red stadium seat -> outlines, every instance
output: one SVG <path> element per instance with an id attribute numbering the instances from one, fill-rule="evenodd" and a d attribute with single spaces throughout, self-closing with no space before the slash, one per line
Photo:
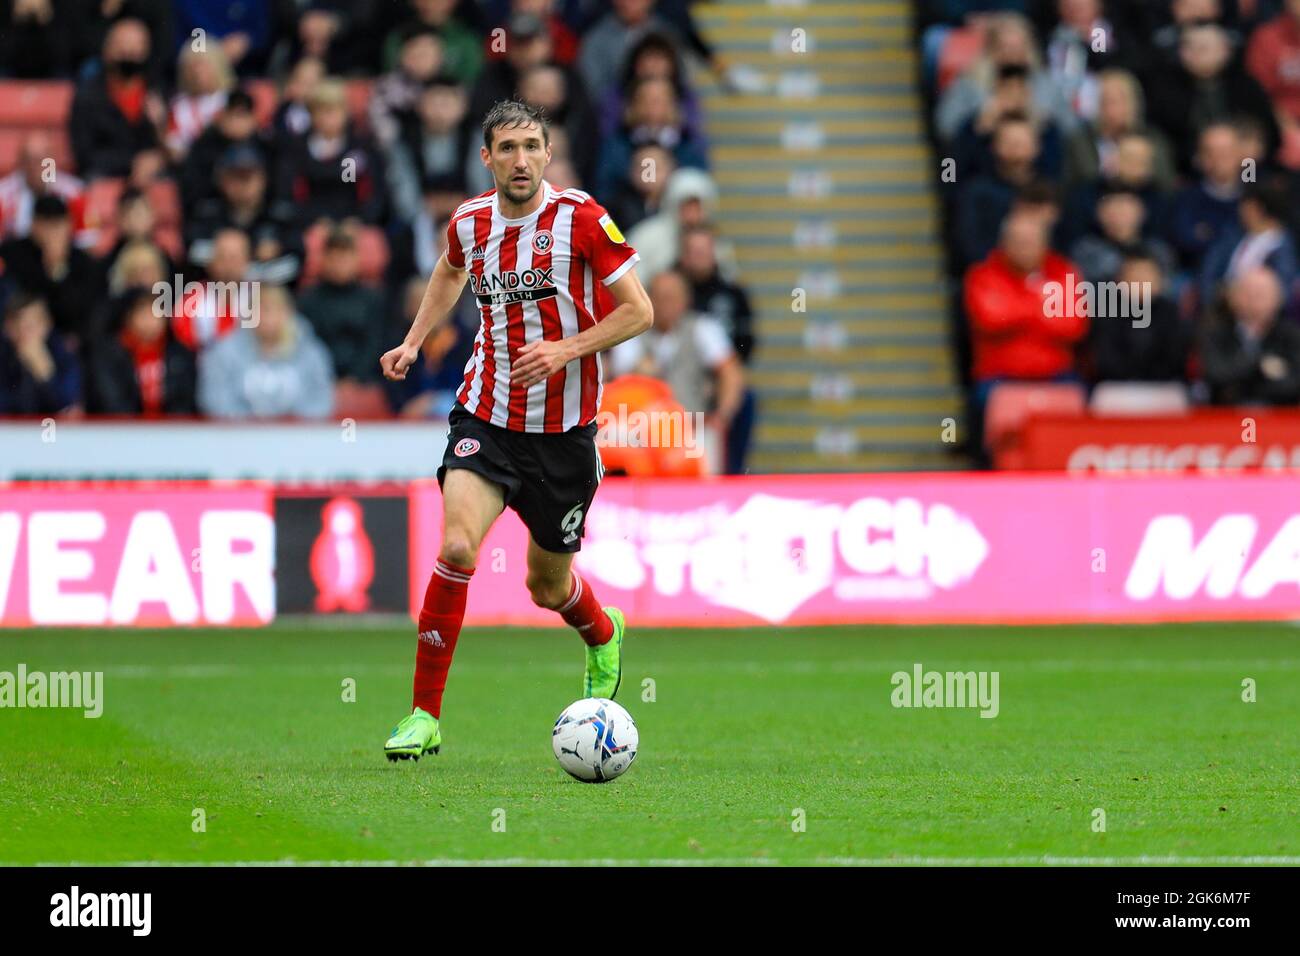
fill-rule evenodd
<path id="1" fill-rule="evenodd" d="M 115 228 L 117 206 L 122 193 L 126 186 L 126 180 L 122 178 L 101 178 L 88 183 L 85 191 L 87 224 L 93 228 Z"/>
<path id="2" fill-rule="evenodd" d="M 17 167 L 24 143 L 38 130 L 49 136 L 51 143 L 50 157 L 54 159 L 56 170 L 64 170 L 75 173 L 75 164 L 68 135 L 64 127 L 5 127 L 0 124 L 0 175 L 8 174 Z"/>
<path id="3" fill-rule="evenodd" d="M 67 122 L 75 87 L 70 82 L 58 81 L 7 80 L 0 82 L 0 127 L 43 127 L 62 126 Z"/>
<path id="4" fill-rule="evenodd" d="M 945 37 L 939 56 L 936 80 L 936 92 L 940 93 L 976 60 L 984 41 L 984 33 L 982 29 L 970 26 L 950 30 Z"/>
<path id="5" fill-rule="evenodd" d="M 1086 405 L 1085 391 L 1083 385 L 1071 383 L 1005 382 L 994 387 L 989 396 L 985 412 L 984 430 L 986 446 L 992 453 L 998 468 L 1014 468 L 1018 459 L 1018 447 L 1021 430 L 1028 419 L 1035 415 L 1084 415 Z"/>

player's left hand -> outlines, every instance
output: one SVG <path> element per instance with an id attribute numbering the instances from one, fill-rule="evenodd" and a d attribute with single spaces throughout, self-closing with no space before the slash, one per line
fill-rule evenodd
<path id="1" fill-rule="evenodd" d="M 524 389 L 544 380 L 557 372 L 574 357 L 564 341 L 538 340 L 524 344 L 517 353 L 518 358 L 512 369 L 512 378 L 516 378 Z"/>

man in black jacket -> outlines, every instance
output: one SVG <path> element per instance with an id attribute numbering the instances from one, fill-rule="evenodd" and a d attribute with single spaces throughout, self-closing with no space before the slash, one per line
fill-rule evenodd
<path id="1" fill-rule="evenodd" d="M 1278 321 L 1284 299 L 1283 290 L 1276 274 L 1266 266 L 1258 266 L 1244 273 L 1228 287 L 1228 315 L 1208 331 L 1201 348 L 1204 377 L 1210 388 L 1212 402 L 1220 405 L 1253 404 L 1282 406 L 1300 404 L 1300 331 L 1294 324 Z"/>
<path id="2" fill-rule="evenodd" d="M 129 175 L 138 154 L 159 149 L 159 128 L 165 121 L 165 106 L 157 91 L 150 89 L 146 77 L 150 54 L 150 36 L 147 28 L 140 20 L 124 19 L 114 24 L 105 37 L 102 55 L 102 72 L 83 82 L 76 91 L 70 112 L 69 131 L 79 175 L 87 179 L 99 176 L 120 177 Z"/>

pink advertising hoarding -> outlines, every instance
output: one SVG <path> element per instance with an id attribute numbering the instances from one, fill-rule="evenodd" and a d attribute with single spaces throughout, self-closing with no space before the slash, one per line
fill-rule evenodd
<path id="1" fill-rule="evenodd" d="M 0 626 L 15 627 L 38 625 L 86 626 L 255 625 L 268 623 L 275 615 L 274 534 L 270 489 L 253 487 L 231 488 L 183 484 L 154 484 L 95 489 L 53 486 L 25 489 L 15 485 L 0 491 Z"/>
<path id="2" fill-rule="evenodd" d="M 1300 478 L 1274 475 L 1138 478 L 963 474 L 959 475 L 785 476 L 701 481 L 606 479 L 593 506 L 577 566 L 607 604 L 621 605 L 636 624 L 686 626 L 900 622 L 1048 622 L 1300 617 Z M 486 539 L 470 591 L 468 624 L 555 624 L 554 613 L 533 607 L 524 586 L 525 530 L 509 510 Z M 436 554 L 442 509 L 436 483 L 412 487 L 412 607 L 417 610 Z"/>

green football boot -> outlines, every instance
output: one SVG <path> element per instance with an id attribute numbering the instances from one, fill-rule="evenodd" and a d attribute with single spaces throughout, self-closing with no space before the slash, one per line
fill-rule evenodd
<path id="1" fill-rule="evenodd" d="M 413 759 L 418 761 L 421 755 L 432 752 L 436 754 L 440 751 L 441 738 L 438 719 L 417 706 L 411 714 L 402 719 L 392 732 L 385 745 L 384 750 L 389 761 Z"/>
<path id="2" fill-rule="evenodd" d="M 624 614 L 618 608 L 608 607 L 603 609 L 613 624 L 613 635 L 604 645 L 586 647 L 586 663 L 583 692 L 585 697 L 614 698 L 621 682 L 622 660 L 621 654 L 625 628 Z"/>

